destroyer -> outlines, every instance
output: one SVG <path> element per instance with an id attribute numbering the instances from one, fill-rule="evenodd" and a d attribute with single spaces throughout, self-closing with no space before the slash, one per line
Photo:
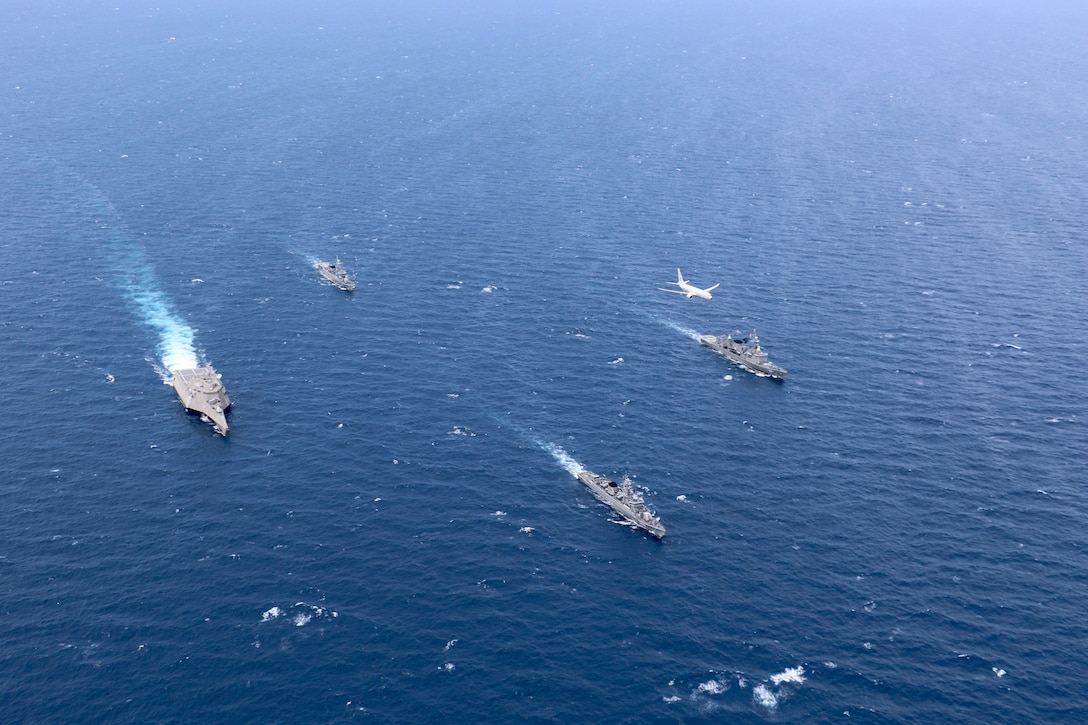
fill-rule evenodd
<path id="1" fill-rule="evenodd" d="M 346 291 L 352 291 L 355 287 L 354 283 L 348 274 L 342 267 L 339 258 L 332 262 L 318 261 L 315 266 L 320 275 L 327 280 L 340 289 Z"/>
<path id="2" fill-rule="evenodd" d="M 754 331 L 745 338 L 726 336 L 703 335 L 698 338 L 700 342 L 710 347 L 731 361 L 759 375 L 768 376 L 781 381 L 787 374 L 786 370 L 770 362 L 767 353 L 760 347 L 758 338 Z"/>
<path id="3" fill-rule="evenodd" d="M 231 402 L 217 373 L 210 367 L 198 367 L 189 369 L 175 369 L 171 371 L 173 375 L 172 384 L 186 409 L 201 414 L 203 418 L 212 422 L 220 433 L 226 435 L 228 429 L 225 412 L 230 406 Z"/>
<path id="4" fill-rule="evenodd" d="M 612 508 L 634 526 L 643 529 L 660 540 L 664 535 L 665 530 L 660 521 L 644 503 L 642 497 L 632 489 L 630 479 L 625 476 L 621 484 L 583 469 L 577 476 L 594 494 L 600 500 Z"/>

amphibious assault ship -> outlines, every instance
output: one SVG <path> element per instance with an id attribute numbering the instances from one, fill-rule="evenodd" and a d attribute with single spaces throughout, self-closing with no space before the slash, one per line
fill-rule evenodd
<path id="1" fill-rule="evenodd" d="M 632 489 L 630 479 L 625 475 L 621 484 L 587 470 L 582 470 L 577 476 L 594 494 L 598 498 L 626 519 L 632 525 L 646 531 L 659 540 L 664 536 L 665 530 L 660 521 L 644 503 L 641 495 Z"/>
<path id="2" fill-rule="evenodd" d="M 355 287 L 354 283 L 348 274 L 342 267 L 339 258 L 336 258 L 335 262 L 318 261 L 315 266 L 320 275 L 338 288 L 345 291 L 353 291 Z"/>
<path id="3" fill-rule="evenodd" d="M 710 347 L 731 361 L 758 375 L 768 376 L 778 380 L 784 379 L 787 374 L 786 370 L 769 361 L 767 353 L 760 347 L 758 338 L 754 331 L 745 338 L 738 337 L 703 335 L 698 338 L 700 342 Z"/>
<path id="4" fill-rule="evenodd" d="M 217 373 L 210 366 L 185 369 L 172 369 L 172 384 L 186 409 L 201 414 L 202 418 L 213 423 L 221 434 L 226 435 L 228 428 L 225 412 L 230 406 L 231 402 Z"/>

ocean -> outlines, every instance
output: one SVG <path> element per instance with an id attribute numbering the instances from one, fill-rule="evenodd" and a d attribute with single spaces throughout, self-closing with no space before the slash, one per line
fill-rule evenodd
<path id="1" fill-rule="evenodd" d="M 0 497 L 1 715 L 9 723 L 672 722 L 1072 722 L 1088 720 L 1086 673 L 1088 361 L 1088 136 L 1088 11 L 1072 3 L 862 2 L 441 4 L 190 2 L 184 4 L 9 2 L 0 31 Z M 623 525 L 573 476 L 581 469 L 632 479 L 668 530 L 662 542 Z M 214 365 L 233 400 L 226 437 L 183 409 L 168 382 L 171 368 Z M 752 376 L 698 343 L 698 335 L 754 332 L 787 379 Z M 312 265 L 338 256 L 356 279 L 350 295 L 322 282 Z M 713 300 L 664 293 L 679 268 Z"/>

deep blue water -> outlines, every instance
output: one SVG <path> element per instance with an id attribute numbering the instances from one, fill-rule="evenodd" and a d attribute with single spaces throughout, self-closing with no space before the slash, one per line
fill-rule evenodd
<path id="1" fill-rule="evenodd" d="M 5 722 L 662 722 L 1068 722 L 1088 720 L 1087 498 L 1088 220 L 1088 13 L 1069 4 L 869 3 L 558 3 L 535 7 L 310 4 L 190 3 L 186 8 L 15 2 L 0 25 L 0 502 L 0 711 Z M 669 531 L 663 543 L 616 524 L 568 470 L 633 475 Z M 166 380 L 171 364 L 214 364 L 234 401 L 226 438 L 183 410 Z M 789 377 L 783 384 L 745 374 L 695 342 L 691 334 L 754 330 Z M 358 278 L 352 296 L 319 282 L 312 260 L 339 256 Z M 657 292 L 679 267 L 700 286 L 722 283 L 710 302 Z"/>

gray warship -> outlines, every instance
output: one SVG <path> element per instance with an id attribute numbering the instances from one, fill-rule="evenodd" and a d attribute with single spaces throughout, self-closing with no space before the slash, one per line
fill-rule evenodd
<path id="1" fill-rule="evenodd" d="M 318 261 L 315 266 L 320 275 L 327 280 L 340 289 L 346 291 L 353 291 L 355 287 L 354 283 L 348 274 L 342 267 L 339 257 L 333 262 Z"/>
<path id="2" fill-rule="evenodd" d="M 786 370 L 770 362 L 766 352 L 760 347 L 757 335 L 754 331 L 746 337 L 700 335 L 699 341 L 713 349 L 731 361 L 759 375 L 767 376 L 779 380 L 784 379 L 787 374 Z"/>
<path id="3" fill-rule="evenodd" d="M 231 402 L 221 381 L 214 369 L 209 366 L 186 369 L 172 369 L 172 384 L 186 409 L 201 414 L 202 418 L 211 421 L 222 435 L 226 435 L 228 428 L 225 412 L 230 406 Z"/>
<path id="4" fill-rule="evenodd" d="M 644 503 L 641 495 L 633 490 L 629 478 L 625 476 L 621 484 L 587 470 L 581 470 L 577 476 L 594 494 L 598 498 L 626 519 L 632 525 L 646 531 L 656 538 L 661 539 L 665 534 L 665 530 L 660 521 Z"/>

